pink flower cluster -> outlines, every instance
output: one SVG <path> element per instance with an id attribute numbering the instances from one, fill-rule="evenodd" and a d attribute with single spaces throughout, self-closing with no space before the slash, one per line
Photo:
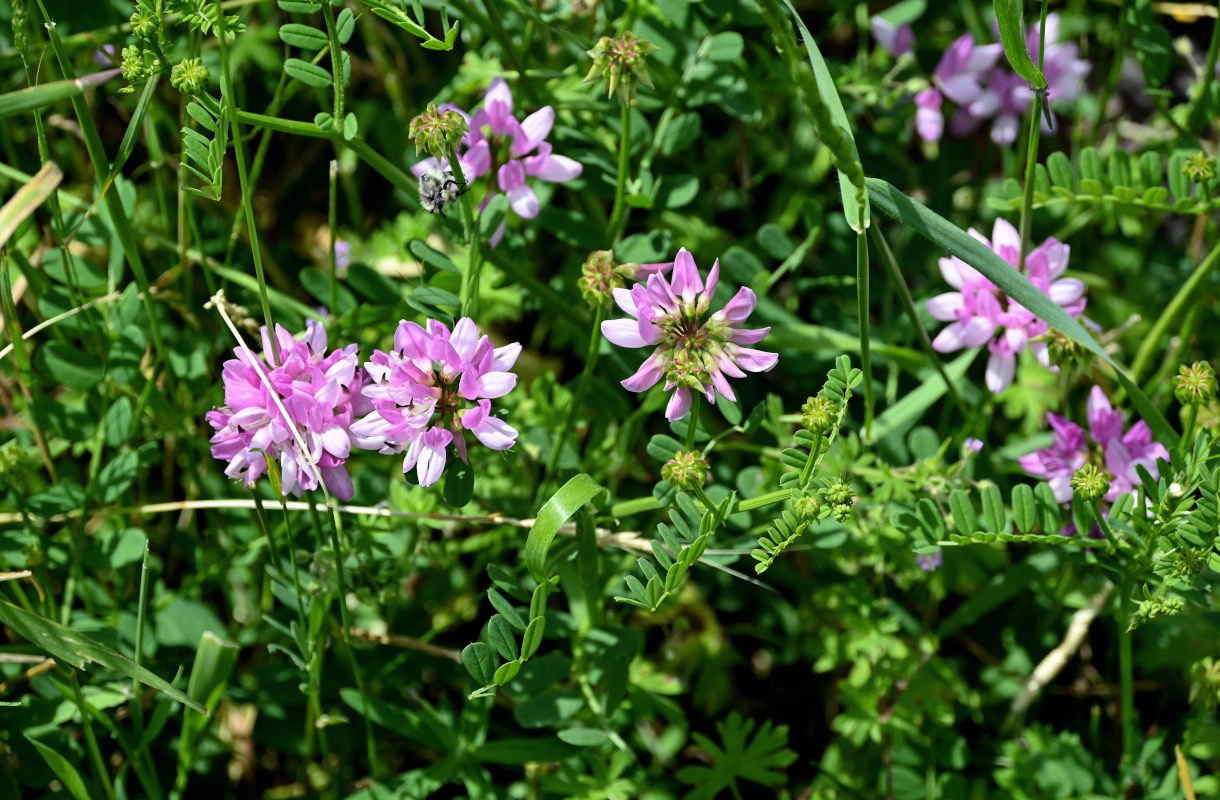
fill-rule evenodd
<path id="1" fill-rule="evenodd" d="M 267 470 L 267 457 L 279 461 L 284 496 L 319 487 L 315 463 L 329 492 L 345 502 L 353 496 L 353 484 L 344 464 L 353 447 L 391 453 L 406 451 L 403 473 L 416 469 L 422 487 L 434 484 L 443 472 L 450 443 L 464 462 L 468 459 L 464 430 L 492 450 L 507 450 L 516 442 L 517 430 L 491 414 L 491 400 L 504 396 L 516 386 L 516 375 L 510 372 L 520 351 L 520 343 L 495 349 L 469 318 L 461 318 L 452 330 L 432 319 L 424 326 L 401 320 L 391 353 L 377 351 L 361 369 L 355 344 L 328 352 L 324 327 L 311 319 L 302 341 L 277 326 L 280 365 L 273 367 L 271 344 L 264 329 L 264 355 L 260 359 L 241 346 L 224 366 L 225 406 L 210 411 L 205 418 L 217 431 L 211 440 L 213 457 L 229 462 L 224 473 L 251 488 Z M 288 415 L 282 414 L 266 384 L 271 386 Z M 297 435 L 308 450 L 302 454 Z"/>
<path id="2" fill-rule="evenodd" d="M 927 302 L 928 312 L 936 319 L 950 323 L 934 338 L 933 348 L 942 353 L 987 345 L 991 353 L 986 369 L 986 384 L 992 393 L 1000 393 L 1012 383 L 1015 371 L 1016 355 L 1028 346 L 1043 365 L 1050 367 L 1046 342 L 1034 340 L 1047 332 L 1049 326 L 1021 305 L 1005 295 L 983 275 L 955 256 L 939 260 L 941 272 L 947 283 L 957 291 L 939 294 Z M 1031 283 L 1072 316 L 1079 317 L 1085 308 L 1085 285 L 1078 279 L 1060 277 L 1067 268 L 1071 248 L 1052 237 L 1027 254 L 1024 273 Z M 972 228 L 969 233 L 987 246 L 1015 269 L 1019 263 L 1020 237 L 1016 229 L 1004 219 L 996 218 L 991 241 Z"/>
<path id="3" fill-rule="evenodd" d="M 555 114 L 552 106 L 545 106 L 519 122 L 513 114 L 513 99 L 511 91 L 502 77 L 496 77 L 486 92 L 483 106 L 471 115 L 451 103 L 438 106 L 441 111 L 455 111 L 467 119 L 470 131 L 462 140 L 463 150 L 457 154 L 460 167 L 468 184 L 494 171 L 498 188 L 506 193 L 512 210 L 523 219 L 533 219 L 539 212 L 538 197 L 526 181 L 527 176 L 549 182 L 562 183 L 579 177 L 584 167 L 574 159 L 553 153 L 552 145 L 546 141 L 553 127 Z M 427 158 L 411 167 L 417 178 L 430 168 L 449 166 L 445 159 Z M 503 237 L 507 226 L 503 222 L 490 238 L 491 247 L 495 247 Z M 479 205 L 482 211 L 497 192 L 493 185 Z"/>
<path id="4" fill-rule="evenodd" d="M 757 305 L 753 291 L 743 286 L 724 308 L 703 319 L 711 304 L 719 276 L 719 261 L 714 262 L 705 284 L 690 253 L 683 247 L 676 256 L 671 281 L 658 272 L 629 289 L 617 288 L 612 293 L 617 304 L 630 318 L 603 321 L 602 334 L 615 345 L 634 348 L 656 346 L 653 352 L 635 374 L 620 383 L 631 392 L 645 392 L 665 377 L 665 391 L 674 391 L 666 410 L 667 419 L 674 422 L 687 414 L 692 402 L 691 390 L 700 392 L 712 403 L 717 392 L 730 401 L 737 400 L 727 377 L 740 378 L 747 372 L 770 371 L 778 361 L 778 355 L 746 347 L 763 340 L 770 328 L 748 329 L 741 326 Z"/>
<path id="5" fill-rule="evenodd" d="M 1110 488 L 1104 499 L 1111 503 L 1124 493 L 1133 492 L 1139 483 L 1136 465 L 1142 465 L 1154 479 L 1158 477 L 1157 458 L 1168 460 L 1169 454 L 1161 443 L 1152 441 L 1150 428 L 1141 419 L 1124 432 L 1122 413 L 1115 410 L 1100 387 L 1094 385 L 1087 400 L 1088 438 L 1081 427 L 1054 413 L 1048 413 L 1047 418 L 1053 430 L 1053 442 L 1051 448 L 1042 448 L 1019 459 L 1020 464 L 1030 475 L 1046 479 L 1060 503 L 1070 502 L 1073 494 L 1070 483 L 1075 472 L 1091 460 L 1102 462 L 1098 466 L 1111 475 Z"/>
<path id="6" fill-rule="evenodd" d="M 420 486 L 430 486 L 440 478 L 446 463 L 446 449 L 452 443 L 463 461 L 468 460 L 464 431 L 469 430 L 479 441 L 492 450 L 507 450 L 516 442 L 517 430 L 491 414 L 491 401 L 507 394 L 516 386 L 516 375 L 510 372 L 522 348 L 516 343 L 496 349 L 485 335 L 481 337 L 472 319 L 460 318 L 452 331 L 440 322 L 429 320 L 426 327 L 404 320 L 399 323 L 392 352 L 376 351 L 365 367 L 369 382 L 362 392 L 375 409 L 351 427 L 361 447 L 387 453 L 406 452 L 403 465 L 404 473 L 416 468 Z"/>
<path id="7" fill-rule="evenodd" d="M 275 328 L 281 363 L 271 369 L 272 349 L 266 328 L 262 328 L 263 359 L 240 347 L 234 350 L 236 358 L 224 363 L 225 406 L 209 411 L 205 418 L 217 430 L 210 443 L 213 457 L 230 462 L 224 473 L 250 487 L 267 471 L 267 458 L 279 461 L 283 494 L 299 496 L 303 490 L 318 488 L 318 475 L 310 461 L 318 467 L 328 490 L 343 501 L 352 498 L 353 484 L 344 465 L 352 446 L 351 424 L 364 405 L 360 397 L 363 380 L 354 344 L 328 352 L 324 326 L 309 319 L 304 340 L 296 340 L 282 327 Z M 266 375 L 288 415 L 283 415 L 258 373 Z M 306 446 L 308 453 L 302 453 L 294 429 Z"/>
<path id="8" fill-rule="evenodd" d="M 939 141 L 944 131 L 943 99 L 947 98 L 959 107 L 948 130 L 955 137 L 966 137 L 985 121 L 991 120 L 991 138 L 998 145 L 1010 145 L 1016 140 L 1021 117 L 1028 110 L 1033 94 L 1028 83 L 1013 72 L 1003 60 L 1003 45 L 998 43 L 976 45 L 972 34 L 964 34 L 945 51 L 933 75 L 933 87 L 916 94 L 916 130 L 924 141 Z M 1068 42 L 1059 42 L 1059 23 L 1057 14 L 1048 14 L 1046 22 L 1045 64 L 1041 67 L 1048 84 L 1049 101 L 1072 103 L 1082 91 L 1084 78 L 1091 69 L 1090 63 L 1080 58 L 1078 45 Z M 1034 63 L 1038 63 L 1039 26 L 1036 22 L 1027 33 L 1026 44 Z M 904 41 L 899 33 L 888 36 L 884 33 L 877 38 L 883 45 L 892 38 L 897 43 Z M 1045 119 L 1042 128 L 1048 130 Z"/>

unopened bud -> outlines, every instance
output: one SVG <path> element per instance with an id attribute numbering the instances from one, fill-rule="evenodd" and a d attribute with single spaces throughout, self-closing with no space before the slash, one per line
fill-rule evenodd
<path id="1" fill-rule="evenodd" d="M 607 83 L 609 97 L 619 92 L 621 102 L 630 103 L 633 96 L 636 82 L 652 89 L 652 83 L 647 70 L 646 56 L 658 50 L 656 46 L 646 40 L 637 38 L 632 32 L 626 32 L 615 38 L 602 36 L 596 46 L 587 52 L 594 62 L 583 82 L 589 82 L 602 75 Z"/>
<path id="2" fill-rule="evenodd" d="M 836 420 L 838 412 L 837 404 L 829 398 L 821 395 L 809 397 L 802 407 L 802 425 L 808 430 L 816 434 L 825 434 L 832 428 Z"/>
<path id="3" fill-rule="evenodd" d="M 621 270 L 614 262 L 612 250 L 599 250 L 591 253 L 582 266 L 582 273 L 577 283 L 583 298 L 591 307 L 608 306 L 613 298 L 613 290 L 625 286 Z"/>
<path id="4" fill-rule="evenodd" d="M 1180 365 L 1179 374 L 1172 379 L 1175 397 L 1184 405 L 1193 406 L 1203 406 L 1210 402 L 1217 395 L 1217 380 L 1215 371 L 1207 361 L 1197 361 L 1190 365 Z"/>
<path id="5" fill-rule="evenodd" d="M 172 68 L 170 82 L 175 89 L 188 96 L 193 96 L 206 90 L 210 75 L 208 70 L 199 58 L 186 58 Z"/>
<path id="6" fill-rule="evenodd" d="M 1183 163 L 1182 172 L 1192 183 L 1202 183 L 1212 179 L 1216 176 L 1215 162 L 1204 151 L 1197 151 L 1190 154 Z"/>
<path id="7" fill-rule="evenodd" d="M 1110 476 L 1091 464 L 1086 464 L 1076 471 L 1070 482 L 1071 487 L 1080 498 L 1087 500 L 1096 500 L 1105 496 L 1110 487 Z"/>
<path id="8" fill-rule="evenodd" d="M 442 112 L 435 103 L 429 103 L 424 112 L 413 119 L 409 126 L 408 137 L 416 144 L 416 154 L 426 151 L 438 158 L 446 157 L 450 150 L 454 150 L 469 131 L 468 124 L 461 114 L 448 109 Z"/>
<path id="9" fill-rule="evenodd" d="M 703 486 L 706 481 L 709 464 L 702 456 L 701 451 L 679 451 L 668 461 L 662 467 L 662 478 L 678 489 L 689 490 Z"/>
<path id="10" fill-rule="evenodd" d="M 138 7 L 131 15 L 129 20 L 132 33 L 136 36 L 143 39 L 150 39 L 156 34 L 160 27 L 159 21 L 153 12 L 147 8 Z"/>
<path id="11" fill-rule="evenodd" d="M 814 522 L 818 517 L 821 505 L 816 495 L 808 494 L 810 495 L 802 495 L 794 499 L 793 503 L 796 514 L 803 522 Z"/>

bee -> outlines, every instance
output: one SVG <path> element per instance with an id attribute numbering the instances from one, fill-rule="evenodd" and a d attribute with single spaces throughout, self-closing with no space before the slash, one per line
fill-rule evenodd
<path id="1" fill-rule="evenodd" d="M 433 214 L 439 213 L 444 220 L 444 209 L 445 205 L 456 201 L 465 190 L 460 191 L 451 170 L 434 167 L 421 174 L 419 178 L 419 188 L 420 202 L 424 209 Z"/>

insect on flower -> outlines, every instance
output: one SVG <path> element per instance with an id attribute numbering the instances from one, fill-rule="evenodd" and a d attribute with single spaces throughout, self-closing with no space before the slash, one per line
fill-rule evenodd
<path id="1" fill-rule="evenodd" d="M 424 209 L 433 214 L 439 213 L 445 219 L 444 209 L 445 205 L 455 202 L 459 196 L 470 188 L 460 190 L 451 170 L 434 167 L 422 173 L 419 177 L 419 186 L 420 202 Z"/>

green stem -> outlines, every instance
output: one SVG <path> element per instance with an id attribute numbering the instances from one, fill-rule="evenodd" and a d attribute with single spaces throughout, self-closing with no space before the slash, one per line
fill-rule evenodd
<path id="1" fill-rule="evenodd" d="M 539 485 L 538 495 L 535 500 L 535 505 L 539 505 L 550 483 L 557 473 L 559 460 L 568 435 L 574 423 L 576 415 L 583 406 L 583 400 L 599 357 L 601 337 L 600 327 L 606 311 L 600 303 L 595 310 L 588 343 L 584 365 L 577 384 L 574 395 L 565 415 L 563 423 L 557 434 L 555 445 L 548 460 L 545 474 Z"/>
<path id="2" fill-rule="evenodd" d="M 613 208 L 610 221 L 608 225 L 608 239 L 612 244 L 617 241 L 625 224 L 627 214 L 624 199 L 628 168 L 628 158 L 630 146 L 631 114 L 627 102 L 621 103 L 619 154 L 616 185 Z"/>
<path id="3" fill-rule="evenodd" d="M 1191 108 L 1187 126 L 1191 132 L 1201 132 L 1208 121 L 1206 111 L 1210 86 L 1213 81 L 1218 58 L 1220 54 L 1220 16 L 1217 16 L 1212 32 L 1205 69 L 1199 88 L 1199 92 Z M 1121 62 L 1121 50 L 1117 56 Z M 1125 21 L 1126 16 L 1124 7 L 1123 20 Z M 1120 24 L 1120 32 L 1124 28 Z"/>
<path id="4" fill-rule="evenodd" d="M 1196 298 L 1201 285 L 1220 261 L 1220 243 L 1217 243 L 1194 271 L 1182 285 L 1177 293 L 1160 314 L 1149 333 L 1143 340 L 1131 367 L 1131 376 L 1133 381 L 1138 381 L 1154 350 L 1170 325 L 1188 301 Z"/>
<path id="5" fill-rule="evenodd" d="M 738 502 L 735 507 L 735 511 L 747 511 L 786 501 L 791 497 L 791 489 L 781 489 Z"/>
<path id="6" fill-rule="evenodd" d="M 874 412 L 874 392 L 871 361 L 869 311 L 869 267 L 866 235 L 863 231 L 857 235 L 857 306 L 865 402 L 864 425 L 864 434 L 866 439 L 870 438 Z M 946 386 L 952 385 L 946 380 Z"/>
<path id="7" fill-rule="evenodd" d="M 1090 501 L 1095 522 L 1099 527 L 1111 547 L 1117 550 L 1119 545 L 1118 541 L 1116 537 L 1102 513 L 1098 500 L 1094 499 Z"/>
<path id="8" fill-rule="evenodd" d="M 329 265 L 329 292 L 330 314 L 333 318 L 338 316 L 338 301 L 337 260 L 336 251 L 338 238 L 337 219 L 337 192 L 336 181 L 339 163 L 335 160 L 331 160 L 329 170 L 328 214 L 329 228 L 329 245 L 328 249 Z"/>
<path id="9" fill-rule="evenodd" d="M 1100 99 L 1092 131 L 1090 135 L 1090 143 L 1095 144 L 1099 138 L 1102 124 L 1105 118 L 1105 110 L 1116 89 L 1121 76 L 1125 53 L 1128 34 L 1128 27 L 1127 0 L 1121 0 L 1119 14 L 1119 18 L 1113 54 L 1113 61 L 1106 85 Z M 1213 32 L 1212 49 L 1213 53 L 1217 42 L 1217 38 Z M 1192 123 L 1191 128 L 1196 129 L 1196 125 Z M 1213 62 L 1208 69 L 1215 67 Z M 1192 109 L 1192 121 L 1194 113 Z"/>
<path id="10" fill-rule="evenodd" d="M 1024 190 L 1019 220 L 1020 249 L 1019 266 L 1020 271 L 1024 272 L 1025 259 L 1029 248 L 1030 231 L 1032 224 L 1032 210 L 1035 181 L 1035 169 L 1037 164 L 1041 117 L 1041 98 L 1035 93 L 1030 105 L 1030 122 L 1027 141 L 1027 152 Z"/>
<path id="11" fill-rule="evenodd" d="M 1192 404 L 1189 407 L 1185 429 L 1182 437 L 1183 447 L 1188 450 L 1193 441 L 1193 435 L 1198 413 L 1198 405 Z"/>
<path id="12" fill-rule="evenodd" d="M 692 400 L 689 412 L 687 430 L 685 440 L 685 451 L 690 452 L 695 449 L 695 436 L 698 425 L 701 408 L 701 397 L 699 391 L 688 389 L 687 391 L 691 392 Z"/>
<path id="13" fill-rule="evenodd" d="M 1130 612 L 1130 585 L 1124 581 L 1120 588 L 1118 624 L 1119 655 L 1123 759 L 1128 764 L 1135 758 L 1138 745 L 1134 705 L 1134 675 L 1131 632 L 1128 632 Z"/>
<path id="14" fill-rule="evenodd" d="M 271 356 L 275 365 L 280 363 L 279 347 L 268 297 L 260 246 L 251 196 L 252 188 L 249 184 L 244 145 L 238 119 L 238 112 L 234 96 L 226 31 L 222 22 L 217 36 L 221 59 L 221 87 L 222 97 L 230 124 L 232 145 L 235 157 L 241 195 L 241 204 L 245 218 L 263 314 L 272 351 Z M 222 13 L 220 0 L 216 4 L 218 13 Z"/>
<path id="15" fill-rule="evenodd" d="M 451 145 L 447 151 L 448 162 L 460 194 L 460 204 L 468 247 L 468 259 L 466 271 L 461 289 L 461 316 L 473 318 L 477 314 L 478 300 L 478 285 L 482 262 L 479 244 L 479 234 L 472 200 L 469 196 L 468 185 L 455 150 Z"/>
<path id="16" fill-rule="evenodd" d="M 87 747 L 90 757 L 91 765 L 96 773 L 98 781 L 102 786 L 107 800 L 115 800 L 114 788 L 102 757 L 93 728 L 89 710 L 80 688 L 76 673 L 73 671 L 70 678 L 70 683 L 73 693 L 73 698 L 81 716 Z"/>

